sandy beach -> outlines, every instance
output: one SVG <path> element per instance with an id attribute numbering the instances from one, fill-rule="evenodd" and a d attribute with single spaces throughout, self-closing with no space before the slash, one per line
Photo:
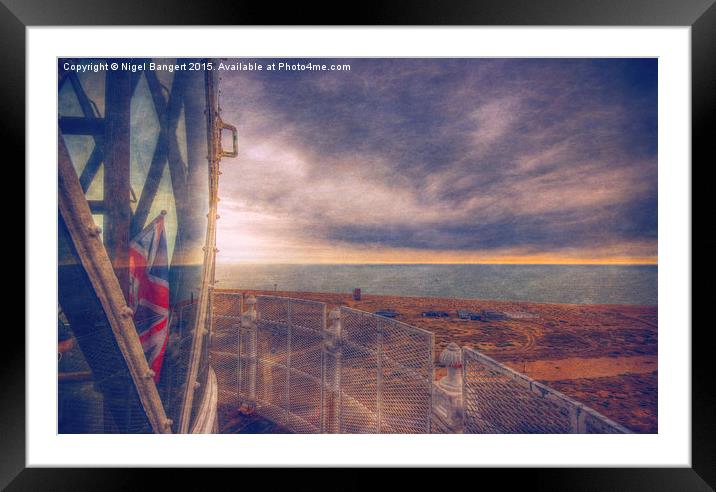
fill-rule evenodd
<path id="1" fill-rule="evenodd" d="M 400 321 L 432 331 L 436 340 L 436 357 L 449 342 L 474 348 L 497 360 L 586 404 L 636 432 L 657 433 L 657 341 L 658 323 L 657 306 L 557 304 L 416 297 L 362 295 L 361 301 L 354 301 L 351 294 L 266 291 L 231 289 L 235 292 L 284 296 L 325 302 L 329 308 L 346 306 L 371 312 L 381 309 L 394 309 Z M 457 318 L 457 310 L 480 311 L 484 309 L 506 313 L 509 319 L 490 321 L 465 320 Z M 450 318 L 425 318 L 422 313 L 429 310 L 448 311 Z M 437 366 L 436 377 L 441 377 L 445 370 Z"/>

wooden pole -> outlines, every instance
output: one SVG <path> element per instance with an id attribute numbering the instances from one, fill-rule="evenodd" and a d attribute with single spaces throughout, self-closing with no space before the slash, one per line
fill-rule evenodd
<path id="1" fill-rule="evenodd" d="M 109 70 L 106 77 L 105 101 L 104 198 L 105 211 L 104 218 L 104 241 L 122 292 L 127 300 L 129 282 L 128 259 L 129 251 L 131 212 L 130 203 L 130 135 L 131 77 L 131 71 Z"/>

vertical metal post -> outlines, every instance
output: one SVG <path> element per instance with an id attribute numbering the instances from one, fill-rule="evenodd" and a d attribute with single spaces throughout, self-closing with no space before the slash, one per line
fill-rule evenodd
<path id="1" fill-rule="evenodd" d="M 577 434 L 584 433 L 586 432 L 585 423 L 585 417 L 586 413 L 581 403 L 576 405 L 570 405 L 570 433 Z"/>
<path id="2" fill-rule="evenodd" d="M 432 389 L 431 390 L 434 379 L 434 357 L 435 339 L 434 334 L 431 334 L 429 338 L 429 351 L 428 356 L 429 364 L 428 371 L 427 386 L 429 393 L 428 399 L 429 398 L 427 427 L 426 432 L 431 434 L 432 424 L 432 410 L 434 402 Z M 460 384 L 460 391 L 462 391 L 462 384 Z M 463 375 L 461 371 L 459 375 Z"/>
<path id="3" fill-rule="evenodd" d="M 327 407 L 323 410 L 322 431 L 335 432 L 341 433 L 342 429 L 341 404 L 341 386 L 342 342 L 341 309 L 333 309 L 330 316 L 330 327 L 324 322 L 322 357 L 324 367 L 333 359 L 333 374 L 323 368 L 322 373 L 322 393 L 321 406 Z M 324 392 L 323 385 L 327 386 Z M 325 307 L 324 309 L 324 320 L 325 318 Z"/>
<path id="4" fill-rule="evenodd" d="M 382 345 L 383 341 L 382 330 L 382 321 L 378 318 L 376 321 L 377 339 L 376 343 L 377 363 L 377 380 L 376 395 L 377 417 L 377 433 L 381 433 L 382 395 Z"/>
<path id="5" fill-rule="evenodd" d="M 246 303 L 248 307 L 247 311 L 241 315 L 241 330 L 244 337 L 240 343 L 246 343 L 244 354 L 244 358 L 247 363 L 246 368 L 241 380 L 247 385 L 246 392 L 251 405 L 254 405 L 256 401 L 256 387 L 258 356 L 257 323 L 258 316 L 255 308 L 256 304 L 256 300 L 253 296 L 249 296 Z M 241 351 L 238 356 L 241 357 Z"/>
<path id="6" fill-rule="evenodd" d="M 324 383 L 325 385 L 324 376 L 324 365 L 325 351 L 322 345 L 321 349 L 320 360 L 320 368 L 319 405 L 319 433 L 324 433 Z M 326 329 L 326 305 L 324 304 L 322 308 L 321 331 L 322 335 Z"/>
<path id="7" fill-rule="evenodd" d="M 292 327 L 291 301 L 287 299 L 287 324 L 286 367 L 286 403 L 287 419 L 291 414 L 290 392 L 291 358 L 291 338 L 292 334 L 291 325 Z"/>
<path id="8" fill-rule="evenodd" d="M 432 376 L 430 376 L 430 383 L 427 387 L 432 388 L 430 402 L 427 433 L 433 430 L 440 433 L 462 433 L 464 425 L 463 370 L 464 363 L 463 354 L 459 346 L 453 342 L 448 345 L 440 354 L 440 362 L 449 372 L 437 383 L 432 383 Z M 435 428 L 431 429 L 431 420 Z M 428 372 L 432 375 L 432 369 Z"/>
<path id="9" fill-rule="evenodd" d="M 248 395 L 252 403 L 256 401 L 256 382 L 258 370 L 257 371 L 258 361 L 258 349 L 257 330 L 254 326 L 254 329 L 250 331 L 248 338 L 249 342 L 249 347 L 248 352 L 249 358 L 248 373 L 247 377 L 248 385 Z"/>
<path id="10" fill-rule="evenodd" d="M 233 326 L 237 331 L 237 367 L 236 371 L 237 383 L 237 397 L 240 405 L 241 403 L 241 396 L 244 392 L 245 385 L 244 382 L 244 378 L 248 371 L 243 367 L 245 359 L 246 350 L 241 351 L 244 346 L 245 340 L 245 332 L 240 323 L 238 323 Z M 244 349 L 248 349 L 247 345 Z"/>

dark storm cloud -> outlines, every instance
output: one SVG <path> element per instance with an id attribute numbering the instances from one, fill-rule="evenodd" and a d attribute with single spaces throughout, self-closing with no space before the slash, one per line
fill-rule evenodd
<path id="1" fill-rule="evenodd" d="M 518 247 L 546 254 L 566 248 L 596 248 L 651 240 L 656 255 L 657 127 L 657 60 L 473 59 L 354 59 L 319 61 L 323 63 L 351 63 L 351 72 L 235 72 L 222 74 L 222 103 L 225 119 L 239 123 L 240 159 L 225 168 L 221 186 L 230 213 L 253 212 L 291 218 L 294 235 L 344 243 L 425 249 L 482 250 Z"/>

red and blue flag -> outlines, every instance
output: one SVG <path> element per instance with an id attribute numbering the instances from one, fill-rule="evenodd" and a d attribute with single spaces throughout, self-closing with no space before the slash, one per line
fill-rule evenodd
<path id="1" fill-rule="evenodd" d="M 154 374 L 154 381 L 158 382 L 168 338 L 169 296 L 167 240 L 164 225 L 164 214 L 162 213 L 130 242 L 129 267 L 130 284 L 129 293 L 129 304 L 134 312 L 134 322 L 148 363 Z"/>

